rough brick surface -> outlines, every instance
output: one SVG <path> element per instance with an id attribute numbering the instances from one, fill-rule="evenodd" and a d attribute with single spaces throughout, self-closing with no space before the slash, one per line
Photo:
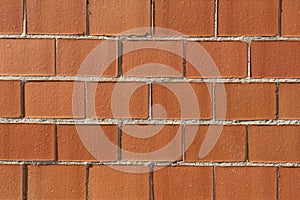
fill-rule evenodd
<path id="1" fill-rule="evenodd" d="M 0 53 L 1 57 L 0 62 L 0 75 L 21 75 L 26 76 L 30 75 L 37 76 L 45 75 L 46 76 L 50 75 L 54 75 L 54 40 L 50 39 L 0 39 Z"/>
<path id="2" fill-rule="evenodd" d="M 223 36 L 239 36 L 243 35 L 254 36 L 272 36 L 277 35 L 278 31 L 278 0 L 268 0 L 270 1 L 262 0 L 252 0 L 242 1 L 236 0 L 232 1 L 224 0 L 220 0 L 218 6 L 218 35 Z"/>
<path id="3" fill-rule="evenodd" d="M 76 129 L 75 125 L 57 125 L 57 140 L 58 160 L 69 161 L 86 161 L 88 160 L 93 161 L 100 160 L 101 157 L 97 157 L 97 147 L 94 149 L 89 148 L 89 146 L 86 146 L 83 140 L 86 138 L 88 138 L 98 133 L 92 131 L 88 131 L 88 134 L 79 134 L 78 129 Z M 102 125 L 101 128 L 104 132 L 106 136 L 112 144 L 116 147 L 114 152 L 108 152 L 106 153 L 112 156 L 109 156 L 108 160 L 117 160 L 118 131 L 117 126 L 113 125 Z M 76 125 L 80 127 L 84 126 L 89 130 L 92 125 L 91 125 Z M 95 124 L 94 127 L 100 128 Z M 102 137 L 99 139 L 103 141 Z"/>
<path id="4" fill-rule="evenodd" d="M 130 31 L 130 35 L 136 34 L 139 35 L 143 35 L 150 32 L 149 25 L 150 27 L 150 2 L 147 0 L 106 0 L 100 1 L 94 0 L 89 0 L 89 5 L 90 34 L 95 35 L 115 35 L 128 30 L 140 28 L 146 28 L 141 31 Z"/>
<path id="5" fill-rule="evenodd" d="M 300 181 L 299 183 L 300 175 L 300 168 L 294 168 L 282 167 L 280 168 L 279 169 L 278 188 L 278 198 L 279 200 L 290 199 L 295 199 L 299 198 L 300 194 L 300 189 L 299 191 L 300 185 Z"/>
<path id="6" fill-rule="evenodd" d="M 136 200 L 145 199 L 149 199 L 149 173 L 127 173 L 126 170 L 133 170 L 140 167 L 128 166 L 120 166 L 117 168 L 118 170 L 105 166 L 94 166 L 90 168 L 89 187 L 89 199 L 113 199 L 117 200 L 128 199 Z M 143 167 L 139 166 L 142 168 L 147 168 Z"/>
<path id="7" fill-rule="evenodd" d="M 22 170 L 21 166 L 13 165 L 0 165 L 0 198 L 3 199 L 22 199 Z"/>
<path id="8" fill-rule="evenodd" d="M 230 199 L 234 200 L 245 199 L 276 199 L 276 167 L 216 167 L 216 199 Z"/>
<path id="9" fill-rule="evenodd" d="M 276 115 L 276 103 L 275 84 L 269 83 L 255 83 L 247 84 L 229 83 L 224 85 L 226 96 L 226 119 L 237 120 L 248 120 L 271 119 L 275 119 Z M 221 118 L 221 114 L 224 109 L 224 101 L 222 93 L 222 84 L 216 84 L 215 94 L 215 98 L 216 118 L 219 119 Z"/>
<path id="10" fill-rule="evenodd" d="M 42 1 L 34 0 L 26 0 L 27 12 L 27 32 L 30 34 L 84 34 L 86 31 L 86 0 L 79 0 L 75 1 L 69 0 L 55 0 L 57 1 L 47 0 Z"/>
<path id="11" fill-rule="evenodd" d="M 271 78 L 300 78 L 300 59 L 299 55 L 300 47 L 300 41 L 257 41 L 251 43 L 251 76 L 255 78 L 264 78 L 262 77 Z"/>
<path id="12" fill-rule="evenodd" d="M 54 126 L 46 124 L 0 124 L 0 159 L 3 160 L 54 160 Z"/>
<path id="13" fill-rule="evenodd" d="M 191 0 L 188 2 L 181 0 L 173 1 L 175 0 L 168 1 L 160 0 L 156 0 L 154 4 L 154 23 L 155 27 L 170 29 L 180 33 L 175 35 L 181 35 L 181 34 L 193 36 L 212 36 L 214 33 L 214 5 L 213 0 Z M 166 31 L 155 30 L 155 35 L 170 35 L 170 32 Z"/>
<path id="14" fill-rule="evenodd" d="M 84 98 L 83 83 L 78 83 L 78 90 L 74 89 L 75 94 L 77 94 L 79 99 L 77 101 L 78 109 L 73 112 L 72 105 L 73 90 L 75 82 L 29 82 L 25 84 L 25 116 L 35 118 L 63 118 L 84 117 Z"/>
<path id="15" fill-rule="evenodd" d="M 32 166 L 28 166 L 28 193 L 27 195 L 28 199 L 84 199 L 86 195 L 85 185 L 86 181 L 86 173 L 85 166 L 75 165 L 70 166 L 66 165 L 46 165 L 34 166 L 30 165 Z"/>
<path id="16" fill-rule="evenodd" d="M 2 0 L 0 3 L 0 19 L 1 17 L 0 24 L 0 33 L 3 34 L 18 34 L 22 33 L 23 12 L 23 0 L 17 0 L 13 1 L 9 0 Z"/>
<path id="17" fill-rule="evenodd" d="M 300 160 L 299 141 L 300 143 L 300 126 L 286 126 L 280 125 L 282 126 L 250 126 L 248 136 L 249 142 L 249 160 L 255 162 L 299 162 Z"/>
<path id="18" fill-rule="evenodd" d="M 281 83 L 283 84 L 279 84 L 279 118 L 282 119 L 300 119 L 300 106 L 299 102 L 300 96 L 300 84 L 296 84 Z"/>
<path id="19" fill-rule="evenodd" d="M 18 81 L 0 81 L 0 117 L 10 117 L 15 118 L 20 117 L 21 113 L 20 114 L 21 110 L 20 106 L 21 102 L 20 99 L 21 83 Z"/>
<path id="20" fill-rule="evenodd" d="M 282 28 L 281 32 L 283 36 L 293 37 L 294 36 L 300 36 L 300 19 L 299 21 L 300 15 L 300 2 L 297 0 L 282 0 L 282 15 L 281 24 Z"/>
<path id="21" fill-rule="evenodd" d="M 188 61 L 195 58 L 199 55 L 194 52 L 198 49 L 194 49 L 195 45 L 191 45 L 192 42 L 188 42 L 187 46 L 186 61 L 187 59 L 186 68 L 186 77 L 191 78 L 200 78 L 198 77 L 207 78 L 222 78 L 241 78 L 246 77 L 247 71 L 247 44 L 243 42 L 200 42 L 199 45 L 201 45 L 203 49 L 208 53 L 211 58 L 209 60 L 203 53 L 203 57 L 198 57 L 197 60 L 198 61 L 195 66 Z M 219 75 L 213 72 L 212 69 L 213 67 L 212 62 L 214 62 Z M 194 68 L 199 67 L 201 70 L 201 74 Z"/>
<path id="22" fill-rule="evenodd" d="M 108 67 L 101 76 L 117 77 L 117 63 L 116 61 L 112 63 L 108 66 L 105 66 L 100 63 L 96 62 L 92 65 L 88 66 L 91 73 L 84 73 L 88 70 L 83 70 L 83 72 L 79 71 L 80 67 L 84 68 L 84 60 L 89 58 L 88 56 L 91 54 L 93 49 L 104 43 L 111 43 L 114 48 L 110 49 L 111 53 L 115 54 L 115 58 L 117 59 L 117 43 L 114 41 L 92 40 L 87 40 L 59 39 L 57 45 L 57 55 L 56 72 L 58 76 L 74 76 L 83 74 L 88 74 L 92 76 L 97 76 L 101 75 L 97 73 L 93 74 L 94 71 L 93 68 L 104 67 Z M 106 48 L 105 51 L 109 51 Z M 100 52 L 103 53 L 105 52 Z"/>
<path id="23" fill-rule="evenodd" d="M 245 148 L 246 128 L 243 126 L 224 126 L 222 130 L 221 134 L 216 144 L 208 155 L 203 158 L 199 158 L 199 151 L 202 146 L 204 139 L 208 134 L 208 126 L 201 126 L 197 127 L 196 125 L 190 125 L 185 127 L 185 148 L 187 149 L 185 152 L 185 160 L 189 162 L 202 161 L 217 161 L 221 162 L 243 161 L 245 160 Z M 210 127 L 216 136 L 218 132 L 217 126 L 212 126 L 214 127 Z M 197 130 L 196 135 L 193 134 L 195 129 Z"/>
<path id="24" fill-rule="evenodd" d="M 177 167 L 166 167 L 162 169 L 157 170 L 153 172 L 153 179 L 154 183 L 153 185 L 154 195 L 153 193 L 154 199 L 179 199 L 177 200 L 184 199 L 212 199 L 213 193 L 212 194 L 213 188 L 212 190 L 213 185 L 212 181 L 213 171 L 212 167 L 197 167 L 189 166 L 191 167 L 182 166 Z"/>

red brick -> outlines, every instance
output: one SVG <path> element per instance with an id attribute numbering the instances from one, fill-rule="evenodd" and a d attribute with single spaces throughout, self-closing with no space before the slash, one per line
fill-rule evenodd
<path id="1" fill-rule="evenodd" d="M 122 62 L 123 72 L 123 76 L 151 77 L 182 77 L 183 71 L 183 64 L 182 66 L 183 58 L 183 41 L 124 41 L 123 46 L 123 53 Z M 137 71 L 137 67 L 143 67 Z M 164 48 L 165 50 L 160 49 Z M 166 65 L 162 66 L 159 65 Z"/>
<path id="2" fill-rule="evenodd" d="M 18 34 L 22 33 L 23 13 L 23 0 L 17 0 L 13 1 L 9 0 L 2 0 L 0 3 L 0 33 L 3 34 Z"/>
<path id="3" fill-rule="evenodd" d="M 21 85 L 20 81 L 0 81 L 0 117 L 20 117 L 20 102 L 21 104 L 20 97 Z"/>
<path id="4" fill-rule="evenodd" d="M 244 167 L 216 167 L 216 199 L 229 199 L 233 200 L 248 199 L 276 199 L 276 167 Z"/>
<path id="5" fill-rule="evenodd" d="M 297 0 L 282 0 L 281 27 L 282 30 L 281 31 L 282 35 L 287 36 L 300 36 L 300 2 Z"/>
<path id="6" fill-rule="evenodd" d="M 115 83 L 111 82 L 109 83 L 105 83 L 88 83 L 87 88 L 87 107 L 88 117 L 95 118 L 95 117 L 100 118 L 148 118 L 148 86 L 144 83 L 119 83 L 121 82 Z M 129 106 L 125 101 L 126 97 L 130 97 L 129 102 Z M 115 101 L 112 101 L 114 91 L 117 93 L 114 93 L 115 97 Z M 135 89 L 131 97 L 130 90 Z M 113 107 L 116 113 L 113 115 Z"/>
<path id="7" fill-rule="evenodd" d="M 189 162 L 202 161 L 216 161 L 220 162 L 245 161 L 245 146 L 246 130 L 244 126 L 224 126 L 220 136 L 217 142 L 209 154 L 203 158 L 199 158 L 199 152 L 204 140 L 208 133 L 208 128 L 211 128 L 216 136 L 220 127 L 214 126 L 203 126 L 189 125 L 185 127 L 185 148 L 187 149 L 185 152 L 185 160 Z M 196 135 L 193 134 L 196 129 L 197 131 Z M 195 139 L 191 141 L 191 138 Z"/>
<path id="8" fill-rule="evenodd" d="M 255 162 L 300 162 L 300 153 L 299 149 L 300 137 L 300 126 L 286 126 L 282 125 L 280 126 L 250 126 L 249 129 L 248 143 L 249 147 L 249 160 Z"/>
<path id="9" fill-rule="evenodd" d="M 27 76 L 30 75 L 34 76 L 49 75 L 54 75 L 54 40 L 50 39 L 0 39 L 0 53 L 1 57 L 0 62 L 0 75 L 23 75 Z"/>
<path id="10" fill-rule="evenodd" d="M 0 124 L 0 159 L 3 160 L 54 160 L 54 129 L 53 125 L 49 125 L 27 124 Z"/>
<path id="11" fill-rule="evenodd" d="M 121 144 L 122 152 L 122 160 L 144 160 L 151 161 L 155 160 L 166 161 L 173 161 L 181 158 L 181 130 L 180 126 L 176 125 L 140 125 L 140 127 L 136 127 L 139 125 L 123 125 L 122 128 Z M 170 148 L 166 146 L 171 145 Z"/>
<path id="12" fill-rule="evenodd" d="M 0 199 L 22 199 L 22 170 L 21 165 L 0 165 Z"/>
<path id="13" fill-rule="evenodd" d="M 211 84 L 201 83 L 156 83 L 152 85 L 152 102 L 153 118 L 160 119 L 211 119 L 211 99 L 210 94 L 211 88 Z M 153 108 L 156 104 L 160 105 L 165 109 L 166 113 L 162 113 L 159 109 Z M 199 110 L 194 112 L 196 108 L 192 101 L 194 98 L 198 103 Z M 180 97 L 186 99 L 186 102 L 181 101 L 182 107 L 181 109 L 180 102 Z M 174 91 L 174 92 L 170 90 L 171 87 Z"/>
<path id="14" fill-rule="evenodd" d="M 286 83 L 280 83 L 279 86 L 279 118 L 282 119 L 300 119 L 300 106 L 299 102 L 300 96 L 300 84 Z"/>
<path id="15" fill-rule="evenodd" d="M 89 199 L 111 199 L 118 200 L 127 199 L 134 200 L 149 199 L 149 193 L 150 195 L 149 186 L 149 173 L 127 173 L 126 170 L 135 170 L 135 168 L 145 168 L 147 167 L 127 166 L 118 166 L 118 170 L 105 166 L 94 166 L 90 168 L 89 179 Z"/>
<path id="16" fill-rule="evenodd" d="M 75 82 L 54 82 L 47 81 L 43 82 L 29 82 L 25 84 L 25 117 L 44 118 L 73 118 L 84 117 L 84 90 L 83 83 L 76 83 L 78 86 L 76 90 L 74 90 L 76 95 L 81 99 L 77 99 L 77 106 L 78 110 L 74 110 L 74 114 L 72 107 L 73 90 L 74 88 Z"/>
<path id="17" fill-rule="evenodd" d="M 27 198 L 30 199 L 84 199 L 86 195 L 85 185 L 86 183 L 86 171 L 85 166 L 69 165 L 41 165 L 37 166 L 29 165 L 28 168 L 28 185 Z"/>
<path id="18" fill-rule="evenodd" d="M 77 161 L 83 161 L 92 160 L 90 161 L 100 160 L 97 153 L 97 147 L 94 149 L 90 149 L 89 146 L 84 145 L 83 140 L 88 142 L 92 140 L 96 134 L 91 127 L 101 128 L 104 132 L 106 136 L 109 140 L 111 142 L 115 145 L 115 152 L 107 152 L 110 158 L 109 160 L 117 160 L 118 154 L 117 156 L 118 140 L 118 129 L 116 125 L 76 125 L 83 128 L 91 134 L 80 134 L 74 125 L 57 125 L 57 132 L 58 154 L 58 160 Z"/>
<path id="19" fill-rule="evenodd" d="M 86 0 L 79 0 L 75 1 L 69 0 L 55 0 L 57 1 L 47 0 L 42 1 L 36 0 L 27 0 L 26 6 L 27 8 L 27 32 L 30 34 L 84 34 L 86 31 Z"/>
<path id="20" fill-rule="evenodd" d="M 251 36 L 272 36 L 277 35 L 278 31 L 278 0 L 249 0 L 245 1 L 235 0 L 220 0 L 218 4 L 218 35 L 225 36 L 240 36 L 244 35 Z"/>
<path id="21" fill-rule="evenodd" d="M 186 67 L 186 76 L 189 78 L 200 78 L 198 77 L 207 78 L 241 78 L 246 77 L 247 73 L 247 44 L 243 42 L 225 41 L 227 42 L 200 42 L 198 43 L 202 48 L 199 47 L 199 51 L 195 53 L 195 42 L 187 42 L 187 49 L 186 58 L 187 62 Z M 194 67 L 188 60 L 195 60 L 195 55 L 199 60 Z M 206 55 L 203 55 L 199 52 L 203 49 L 209 54 L 211 58 L 207 58 Z M 220 75 L 218 75 L 212 70 L 216 67 Z M 199 73 L 195 68 L 196 67 L 201 69 L 202 74 Z M 198 57 L 198 54 L 204 57 Z M 216 65 L 214 67 L 213 61 Z"/>
<path id="22" fill-rule="evenodd" d="M 299 55 L 300 47 L 300 41 L 256 41 L 251 44 L 251 76 L 255 78 L 300 78 L 300 59 Z"/>
<path id="23" fill-rule="evenodd" d="M 57 67 L 56 71 L 57 75 L 62 76 L 75 76 L 78 74 L 80 66 L 83 66 L 83 61 L 88 58 L 88 55 L 91 55 L 92 50 L 98 46 L 103 42 L 107 43 L 111 43 L 116 48 L 105 50 L 115 55 L 116 61 L 117 59 L 117 45 L 116 41 L 105 40 L 107 41 L 100 40 L 68 39 L 59 39 L 57 45 Z M 112 62 L 101 76 L 106 76 L 117 77 L 117 62 Z M 97 68 L 102 67 L 101 63 L 92 63 L 96 66 L 90 66 L 91 75 L 95 76 L 99 76 L 101 74 L 91 73 L 94 72 L 93 68 Z"/>
<path id="24" fill-rule="evenodd" d="M 276 103 L 275 84 L 271 83 L 225 83 L 224 85 L 226 96 L 226 105 L 223 105 L 224 101 L 222 93 L 222 84 L 216 84 L 215 94 L 215 98 L 216 118 L 221 120 L 222 116 L 221 115 L 224 110 L 224 106 L 226 106 L 226 119 L 231 120 L 256 120 L 271 119 L 275 119 L 276 115 Z"/>
<path id="25" fill-rule="evenodd" d="M 161 199 L 170 199 L 174 200 L 189 199 L 213 199 L 213 171 L 212 167 L 206 167 L 184 166 L 180 166 L 178 167 L 166 167 L 162 169 L 153 172 L 154 199 L 158 200 Z"/>
<path id="26" fill-rule="evenodd" d="M 177 31 L 181 34 L 193 36 L 212 36 L 214 33 L 214 4 L 213 0 L 191 0 L 187 2 L 183 0 L 171 0 L 167 1 L 161 0 L 156 0 L 154 4 L 154 23 L 155 27 L 164 28 L 173 30 Z M 167 31 L 161 31 L 156 29 L 155 32 L 156 35 L 172 35 L 174 34 Z"/>
<path id="27" fill-rule="evenodd" d="M 100 1 L 96 0 L 89 0 L 89 17 L 90 33 L 93 35 L 113 35 L 118 34 L 125 31 L 138 28 L 149 27 L 150 25 L 150 1 L 146 0 L 104 0 Z M 149 33 L 150 29 L 147 28 L 141 31 L 130 31 L 130 35 L 134 34 L 143 35 Z"/>
<path id="28" fill-rule="evenodd" d="M 282 167 L 280 168 L 279 169 L 278 189 L 278 198 L 279 200 L 292 199 L 298 199 L 300 195 L 300 189 L 299 191 L 300 185 L 300 168 L 294 168 Z"/>

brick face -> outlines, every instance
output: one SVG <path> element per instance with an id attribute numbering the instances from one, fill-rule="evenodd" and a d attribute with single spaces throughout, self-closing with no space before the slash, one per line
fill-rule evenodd
<path id="1" fill-rule="evenodd" d="M 21 87 L 21 83 L 18 81 L 0 81 L 0 116 L 3 117 L 10 117 L 15 118 L 20 117 L 21 113 L 20 114 L 21 110 L 20 106 L 21 102 L 20 98 L 21 94 L 20 95 Z"/>
<path id="2" fill-rule="evenodd" d="M 21 0 L 17 0 L 13 1 L 9 0 L 2 0 L 0 3 L 0 19 L 1 17 L 0 24 L 0 33 L 3 34 L 18 34 L 22 33 L 23 13 L 23 1 Z"/>
<path id="3" fill-rule="evenodd" d="M 213 0 L 192 0 L 188 2 L 181 0 L 174 1 L 174 0 L 165 1 L 163 0 L 156 0 L 154 4 L 154 23 L 155 27 L 169 29 L 177 31 L 180 35 L 182 34 L 192 36 L 212 36 L 214 33 L 214 5 Z M 174 34 L 167 31 L 161 30 L 157 29 L 155 32 L 155 35 L 167 35 Z"/>
<path id="4" fill-rule="evenodd" d="M 283 84 L 279 84 L 279 118 L 282 119 L 300 119 L 300 107 L 299 103 L 300 93 L 300 84 L 295 84 L 281 83 Z"/>
<path id="5" fill-rule="evenodd" d="M 300 14 L 299 9 L 300 11 L 300 2 L 297 0 L 282 0 L 282 17 L 281 21 L 282 27 L 282 34 L 283 36 L 292 37 L 296 37 L 300 35 L 300 21 L 299 23 Z"/>
<path id="6" fill-rule="evenodd" d="M 282 200 L 285 199 L 296 199 L 299 197 L 300 193 L 299 189 L 300 185 L 299 178 L 300 180 L 300 168 L 294 168 L 282 167 L 280 168 L 279 168 L 278 191 L 278 199 Z"/>
<path id="7" fill-rule="evenodd" d="M 0 198 L 3 199 L 22 199 L 22 170 L 21 166 L 13 165 L 0 165 Z"/>
<path id="8" fill-rule="evenodd" d="M 223 36 L 239 36 L 243 35 L 252 36 L 273 36 L 277 35 L 278 31 L 278 0 L 250 0 L 246 1 L 232 0 L 220 0 L 218 4 L 218 35 Z"/>

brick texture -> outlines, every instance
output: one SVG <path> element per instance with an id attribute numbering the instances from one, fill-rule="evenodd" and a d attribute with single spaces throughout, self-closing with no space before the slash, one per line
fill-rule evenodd
<path id="1" fill-rule="evenodd" d="M 279 118 L 282 119 L 300 119 L 300 107 L 299 103 L 300 93 L 300 84 L 291 84 L 283 83 L 279 85 Z"/>
<path id="2" fill-rule="evenodd" d="M 220 0 L 218 6 L 218 35 L 223 36 L 239 36 L 243 35 L 252 36 L 272 36 L 277 35 L 278 31 L 278 0 L 250 0 L 246 1 L 234 0 Z"/>
<path id="3" fill-rule="evenodd" d="M 82 34 L 86 33 L 86 0 L 71 1 L 73 0 L 55 0 L 57 1 L 47 0 L 42 1 L 34 0 L 26 0 L 27 12 L 27 32 L 30 34 Z"/>
<path id="4" fill-rule="evenodd" d="M 300 2 L 297 0 L 282 0 L 282 16 L 281 23 L 282 29 L 281 31 L 282 35 L 290 37 L 295 37 L 300 36 L 300 24 L 299 20 L 300 16 Z"/>
<path id="5" fill-rule="evenodd" d="M 300 194 L 300 189 L 299 191 L 300 185 L 300 181 L 299 183 L 300 175 L 300 170 L 299 168 L 295 168 L 281 167 L 283 168 L 279 168 L 278 191 L 278 199 L 282 200 L 285 199 L 296 199 L 298 198 Z"/>
<path id="6" fill-rule="evenodd" d="M 9 0 L 2 0 L 0 3 L 0 19 L 1 17 L 0 24 L 0 33 L 3 34 L 18 34 L 22 33 L 23 12 L 23 1 L 21 0 L 17 0 L 13 1 Z"/>
<path id="7" fill-rule="evenodd" d="M 251 44 L 251 76 L 255 78 L 264 78 L 262 77 L 271 78 L 300 78 L 300 59 L 299 55 L 300 47 L 300 41 L 267 41 L 269 42 L 256 41 Z"/>
<path id="8" fill-rule="evenodd" d="M 216 199 L 276 199 L 276 167 L 216 167 Z"/>
<path id="9" fill-rule="evenodd" d="M 27 195 L 28 199 L 45 199 L 49 198 L 54 199 L 84 199 L 86 195 L 85 186 L 86 181 L 85 166 L 81 166 L 55 165 L 41 165 L 39 166 L 28 166 L 28 193 Z"/>
<path id="10" fill-rule="evenodd" d="M 187 2 L 183 0 L 171 0 L 167 1 L 161 0 L 157 0 L 154 4 L 154 23 L 155 27 L 170 29 L 180 33 L 175 35 L 181 35 L 181 34 L 193 36 L 212 36 L 214 33 L 214 5 L 213 0 L 191 0 Z M 157 29 L 155 32 L 156 35 L 167 35 L 174 34 L 171 32 Z"/>
<path id="11" fill-rule="evenodd" d="M 54 75 L 54 40 L 50 39 L 0 39 L 0 53 L 1 57 L 0 62 L 0 75 L 11 75 L 28 76 L 30 75 L 35 76 L 39 76 L 46 75 L 44 76 Z"/>
<path id="12" fill-rule="evenodd" d="M 0 198 L 3 199 L 22 199 L 22 170 L 21 166 L 13 165 L 0 165 L 0 184 L 1 182 L 0 191 Z"/>
<path id="13" fill-rule="evenodd" d="M 3 160 L 54 160 L 54 126 L 49 124 L 0 124 L 0 144 L 0 159 Z"/>
<path id="14" fill-rule="evenodd" d="M 20 117 L 21 113 L 20 114 L 21 110 L 20 106 L 21 102 L 20 98 L 21 84 L 19 81 L 0 81 L 0 116 L 3 117 L 11 117 L 13 118 Z"/>
<path id="15" fill-rule="evenodd" d="M 300 126 L 286 126 L 280 125 L 282 126 L 249 126 L 249 160 L 256 162 L 300 162 L 300 152 L 298 151 L 299 147 L 300 138 L 299 133 L 300 135 Z"/>

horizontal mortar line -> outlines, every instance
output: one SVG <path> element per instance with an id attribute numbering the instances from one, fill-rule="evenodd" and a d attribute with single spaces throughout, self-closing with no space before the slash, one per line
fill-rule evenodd
<path id="1" fill-rule="evenodd" d="M 229 83 L 233 82 L 242 83 L 271 82 L 269 83 L 286 82 L 291 82 L 300 83 L 300 78 L 243 78 L 193 78 L 171 77 L 114 77 L 107 77 L 85 76 L 0 76 L 0 80 L 10 80 L 33 81 L 77 81 L 100 82 L 148 82 L 146 83 L 153 82 L 202 82 L 225 83 Z"/>
<path id="2" fill-rule="evenodd" d="M 167 166 L 223 166 L 257 166 L 257 167 L 261 166 L 270 167 L 274 166 L 281 167 L 300 167 L 300 163 L 298 162 L 234 162 L 236 161 L 230 162 L 214 162 L 216 161 L 210 162 L 205 161 L 203 162 L 184 162 L 180 161 L 176 162 L 160 161 L 125 161 L 127 160 L 121 161 L 66 161 L 38 161 L 34 160 L 30 161 L 14 160 L 16 161 L 8 160 L 0 160 L 0 164 L 7 165 L 84 165 L 88 164 L 97 165 L 123 166 L 130 165 L 147 166 L 151 165 L 160 167 Z"/>
<path id="3" fill-rule="evenodd" d="M 133 125 L 138 124 L 169 125 L 182 125 L 180 124 L 187 125 L 300 125 L 300 120 L 212 120 L 190 119 L 173 120 L 171 119 L 140 119 L 118 118 L 94 119 L 90 118 L 82 119 L 76 119 L 46 118 L 0 118 L 0 123 L 26 123 L 57 124 L 77 124 L 88 125 L 123 124 Z"/>
<path id="4" fill-rule="evenodd" d="M 28 34 L 24 35 L 8 34 L 0 34 L 0 38 L 12 38 L 16 39 L 21 38 L 45 38 L 52 39 L 50 38 L 65 39 L 95 39 L 118 40 L 118 39 L 125 40 L 171 40 L 169 41 L 176 40 L 199 41 L 226 41 L 230 40 L 245 41 L 260 40 L 265 41 L 274 40 L 299 41 L 300 37 L 292 37 L 270 36 L 216 36 L 218 37 L 212 36 L 202 36 L 196 37 L 190 36 L 192 37 L 186 36 L 160 36 L 140 35 L 142 36 L 134 35 L 96 35 L 92 36 L 88 35 L 79 35 L 73 34 L 69 35 L 53 34 Z"/>

